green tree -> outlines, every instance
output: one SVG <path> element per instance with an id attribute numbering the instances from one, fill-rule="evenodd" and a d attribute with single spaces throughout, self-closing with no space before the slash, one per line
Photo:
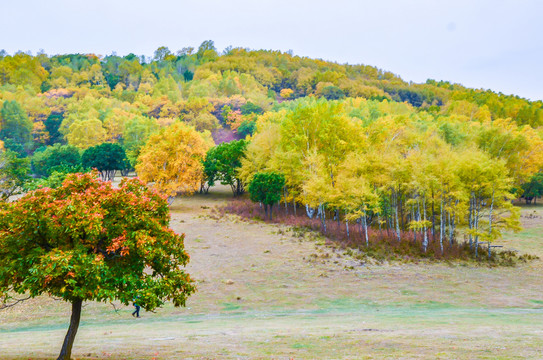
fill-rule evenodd
<path id="1" fill-rule="evenodd" d="M 258 114 L 260 115 L 264 113 L 264 110 L 259 106 L 251 102 L 247 102 L 246 104 L 242 105 L 240 109 L 242 114 L 245 115 L 254 114 Z"/>
<path id="2" fill-rule="evenodd" d="M 256 122 L 254 121 L 249 121 L 245 120 L 247 121 L 242 122 L 240 126 L 238 127 L 237 132 L 240 136 L 244 138 L 250 135 L 253 135 L 256 129 Z"/>
<path id="3" fill-rule="evenodd" d="M 345 93 L 339 87 L 333 86 L 328 86 L 322 89 L 322 96 L 329 100 L 336 100 L 341 99 L 345 97 Z"/>
<path id="4" fill-rule="evenodd" d="M 256 173 L 249 185 L 250 199 L 254 202 L 261 202 L 264 206 L 266 216 L 269 216 L 269 219 L 272 220 L 272 213 L 273 205 L 279 202 L 285 183 L 285 178 L 283 174 L 273 173 Z M 268 211 L 268 206 L 269 208 L 269 214 Z"/>
<path id="5" fill-rule="evenodd" d="M 60 113 L 51 113 L 44 122 L 45 127 L 49 135 L 49 138 L 47 144 L 50 145 L 57 143 L 65 143 L 63 136 L 59 131 L 63 119 L 63 115 Z"/>
<path id="6" fill-rule="evenodd" d="M 43 151 L 38 151 L 33 154 L 31 162 L 34 173 L 39 176 L 49 176 L 54 171 L 63 168 L 77 168 L 81 163 L 81 159 L 80 150 L 74 146 L 68 145 L 61 145 L 57 143 L 57 144 L 48 147 Z"/>
<path id="7" fill-rule="evenodd" d="M 207 61 L 216 59 L 218 56 L 214 43 L 212 40 L 206 40 L 200 45 L 196 54 L 197 57 L 200 62 L 207 62 Z"/>
<path id="8" fill-rule="evenodd" d="M 539 172 L 532 177 L 530 181 L 522 185 L 523 192 L 522 196 L 525 200 L 527 204 L 530 204 L 533 199 L 535 204 L 537 198 L 543 196 L 543 173 Z"/>
<path id="9" fill-rule="evenodd" d="M 26 149 L 30 147 L 31 137 L 33 126 L 27 115 L 21 106 L 14 100 L 12 101 L 5 101 L 0 112 L 1 123 L 0 128 L 0 140 L 4 140 L 5 146 L 6 148 L 17 152 L 23 156 L 27 155 L 22 151 L 22 148 Z"/>
<path id="10" fill-rule="evenodd" d="M 167 203 L 157 192 L 150 190 L 137 179 L 122 182 L 119 188 L 113 188 L 112 184 L 99 181 L 94 174 L 71 174 L 58 189 L 43 188 L 29 193 L 17 201 L 4 204 L 0 211 L 0 296 L 7 299 L 11 293 L 28 294 L 33 298 L 42 294 L 58 297 L 71 303 L 72 311 L 69 327 L 58 359 L 70 359 L 72 347 L 79 325 L 83 301 L 108 301 L 118 300 L 127 305 L 136 298 L 139 305 L 148 310 L 152 310 L 171 300 L 175 306 L 184 306 L 187 297 L 195 291 L 191 278 L 181 269 L 190 259 L 184 250 L 183 235 L 178 235 L 168 228 L 169 220 L 169 211 Z"/>
<path id="11" fill-rule="evenodd" d="M 143 116 L 137 116 L 127 120 L 125 124 L 122 139 L 123 147 L 125 148 L 127 157 L 132 167 L 136 166 L 136 161 L 142 148 L 145 144 L 150 135 L 158 130 L 158 125 L 155 119 L 150 118 Z"/>
<path id="12" fill-rule="evenodd" d="M 29 178 L 30 166 L 30 161 L 26 158 L 19 158 L 16 153 L 8 150 L 9 151 L 0 151 L 0 200 L 6 201 L 11 196 L 17 194 L 22 188 L 25 183 Z"/>
<path id="13" fill-rule="evenodd" d="M 230 185 L 233 192 L 234 196 L 243 194 L 245 190 L 243 182 L 238 175 L 238 170 L 241 166 L 241 161 L 244 155 L 248 142 L 245 140 L 239 140 L 227 143 L 223 143 L 210 149 L 207 153 L 205 160 L 203 161 L 204 169 L 208 186 L 213 186 L 216 180 L 220 180 L 222 185 Z"/>
<path id="14" fill-rule="evenodd" d="M 117 170 L 124 170 L 127 165 L 126 155 L 124 150 L 119 144 L 103 143 L 104 144 L 97 145 L 87 149 L 83 154 L 81 160 L 82 166 L 86 168 L 92 168 L 98 170 L 103 181 L 112 181 L 114 178 Z"/>
<path id="15" fill-rule="evenodd" d="M 168 47 L 162 46 L 161 45 L 154 53 L 154 58 L 152 58 L 156 61 L 164 61 L 164 59 L 168 56 L 172 54 Z"/>

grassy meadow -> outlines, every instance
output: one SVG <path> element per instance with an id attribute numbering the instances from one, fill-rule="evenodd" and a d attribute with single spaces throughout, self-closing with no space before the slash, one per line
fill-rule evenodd
<path id="1" fill-rule="evenodd" d="M 543 357 L 543 303 L 542 259 L 512 267 L 492 267 L 461 263 L 387 263 L 379 265 L 363 264 L 353 259 L 341 249 L 328 246 L 317 236 L 297 237 L 285 226 L 243 221 L 233 215 L 217 220 L 208 215 L 213 207 L 232 197 L 229 188 L 215 187 L 209 194 L 177 199 L 172 206 L 171 228 L 186 234 L 185 243 L 192 260 L 187 270 L 197 282 L 198 292 L 188 300 L 186 309 L 168 305 L 152 313 L 142 311 L 141 319 L 131 317 L 132 308 L 120 304 L 84 303 L 81 324 L 74 345 L 73 358 L 81 359 L 317 359 L 518 359 Z M 55 359 L 68 326 L 70 310 L 69 304 L 47 297 L 39 297 L 0 312 L 0 359 Z M 508 234 L 497 243 L 507 248 L 543 257 L 543 206 L 522 206 L 523 232 Z"/>

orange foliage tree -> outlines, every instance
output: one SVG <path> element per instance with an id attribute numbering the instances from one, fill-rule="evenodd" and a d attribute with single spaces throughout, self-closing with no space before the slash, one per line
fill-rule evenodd
<path id="1" fill-rule="evenodd" d="M 79 324 L 83 301 L 99 301 L 108 302 L 118 299 L 126 306 L 136 298 L 138 304 L 148 311 L 160 306 L 167 300 L 171 300 L 175 306 L 184 306 L 187 297 L 195 291 L 191 278 L 182 269 L 190 259 L 183 246 L 184 236 L 176 234 L 169 227 L 169 209 L 164 198 L 137 179 L 121 182 L 120 188 L 113 188 L 112 183 L 99 181 L 94 174 L 71 174 L 58 189 L 43 188 L 29 193 L 17 201 L 0 204 L 0 298 L 8 299 L 10 293 L 28 294 L 33 297 L 45 294 L 58 297 L 72 304 L 70 325 L 58 359 L 70 359 L 72 347 Z"/>

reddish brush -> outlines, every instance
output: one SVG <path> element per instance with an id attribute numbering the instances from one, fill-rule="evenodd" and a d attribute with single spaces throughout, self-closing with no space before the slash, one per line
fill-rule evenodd
<path id="1" fill-rule="evenodd" d="M 360 253 L 355 255 L 360 258 L 370 257 L 379 260 L 394 260 L 411 261 L 419 259 L 452 260 L 456 259 L 467 260 L 474 259 L 474 252 L 467 243 L 450 242 L 444 239 L 442 253 L 439 237 L 433 237 L 430 230 L 428 230 L 428 246 L 425 253 L 423 249 L 421 232 L 417 233 L 416 241 L 414 231 L 402 231 L 400 235 L 401 241 L 398 241 L 394 230 L 383 227 L 382 229 L 368 228 L 369 247 L 366 243 L 363 227 L 357 223 L 349 223 L 349 235 L 344 221 L 338 222 L 331 217 L 326 220 L 326 233 L 324 233 L 322 221 L 317 217 L 309 218 L 306 214 L 305 208 L 297 207 L 295 216 L 291 205 L 286 209 L 284 205 L 273 207 L 273 220 L 268 220 L 265 215 L 264 208 L 249 200 L 236 198 L 229 201 L 226 205 L 214 209 L 213 212 L 220 218 L 226 213 L 235 214 L 244 219 L 262 221 L 270 223 L 278 223 L 299 229 L 306 229 L 318 232 L 334 243 L 344 248 L 359 249 Z M 508 252 L 494 252 L 490 262 L 506 265 L 513 265 L 519 257 L 513 256 Z M 486 250 L 481 248 L 478 261 L 488 261 Z"/>

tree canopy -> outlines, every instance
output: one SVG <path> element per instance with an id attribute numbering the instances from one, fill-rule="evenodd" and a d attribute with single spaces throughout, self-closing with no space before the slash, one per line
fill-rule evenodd
<path id="1" fill-rule="evenodd" d="M 249 184 L 249 190 L 251 201 L 262 203 L 264 206 L 266 213 L 271 221 L 272 215 L 273 205 L 279 202 L 281 198 L 282 192 L 285 185 L 285 177 L 281 174 L 270 172 L 272 173 L 256 173 Z"/>
<path id="2" fill-rule="evenodd" d="M 0 201 L 6 201 L 11 196 L 17 194 L 23 190 L 24 184 L 28 181 L 30 170 L 30 161 L 26 158 L 20 158 L 15 152 L 2 150 L 0 148 Z"/>
<path id="3" fill-rule="evenodd" d="M 4 146 L 8 149 L 16 152 L 20 154 L 20 156 L 26 156 L 25 150 L 31 146 L 31 134 L 33 127 L 32 123 L 23 109 L 14 99 L 13 101 L 5 101 L 0 112 L 0 118 L 1 122 L 0 127 L 0 140 L 4 140 Z"/>
<path id="4" fill-rule="evenodd" d="M 116 171 L 125 169 L 128 165 L 128 163 L 124 149 L 118 144 L 104 143 L 89 148 L 84 151 L 81 160 L 82 166 L 86 168 L 90 168 L 98 170 L 103 181 L 110 181 L 114 179 Z"/>
<path id="5" fill-rule="evenodd" d="M 167 202 L 156 191 L 150 190 L 138 179 L 123 181 L 119 188 L 113 188 L 111 183 L 98 180 L 94 174 L 71 174 L 58 189 L 43 188 L 29 193 L 17 201 L 2 204 L 0 211 L 0 296 L 4 298 L 13 292 L 22 294 L 27 293 L 33 297 L 44 294 L 58 297 L 72 304 L 72 315 L 69 329 L 59 359 L 69 359 L 73 342 L 78 326 L 83 301 L 111 301 L 117 299 L 127 306 L 134 298 L 143 309 L 152 310 L 171 300 L 176 307 L 184 305 L 187 297 L 195 290 L 189 275 L 182 270 L 189 260 L 183 245 L 183 235 L 178 235 L 168 228 L 169 212 Z"/>
<path id="6" fill-rule="evenodd" d="M 213 186 L 216 181 L 220 181 L 221 184 L 230 186 L 234 195 L 240 195 L 244 193 L 244 184 L 238 175 L 238 170 L 241 166 L 241 161 L 247 145 L 247 141 L 243 140 L 239 140 L 220 144 L 208 150 L 204 161 L 203 162 L 205 178 L 209 186 Z"/>
<path id="7" fill-rule="evenodd" d="M 141 179 L 146 182 L 152 182 L 158 191 L 170 197 L 180 194 L 191 194 L 200 189 L 204 176 L 202 162 L 205 158 L 207 150 L 212 146 L 212 140 L 209 133 L 200 133 L 188 125 L 179 122 L 172 125 L 167 129 L 163 129 L 158 133 L 151 135 L 146 145 L 141 151 L 137 161 L 136 172 Z"/>
<path id="8" fill-rule="evenodd" d="M 39 176 L 48 176 L 56 170 L 62 170 L 66 168 L 75 168 L 81 165 L 81 157 L 79 149 L 70 145 L 62 145 L 58 143 L 54 145 L 47 147 L 42 151 L 36 151 L 32 157 L 31 162 L 34 173 Z"/>

